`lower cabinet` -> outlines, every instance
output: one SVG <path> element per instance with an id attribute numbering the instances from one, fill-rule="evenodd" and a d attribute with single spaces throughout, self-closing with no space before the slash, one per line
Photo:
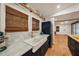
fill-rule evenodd
<path id="1" fill-rule="evenodd" d="M 79 42 L 75 41 L 73 38 L 69 37 L 68 38 L 68 45 L 71 52 L 73 56 L 79 56 Z"/>
<path id="2" fill-rule="evenodd" d="M 27 52 L 21 56 L 44 56 L 46 53 L 49 47 L 49 40 L 47 40 L 35 53 L 32 52 L 32 49 Z"/>
<path id="3" fill-rule="evenodd" d="M 22 55 L 23 56 L 32 56 L 32 49 Z"/>
<path id="4" fill-rule="evenodd" d="M 46 43 L 41 47 L 41 56 L 44 56 L 46 53 L 49 47 L 49 41 L 44 42 Z"/>
<path id="5" fill-rule="evenodd" d="M 36 52 L 31 55 L 38 56 L 44 56 L 46 53 L 49 47 L 49 40 L 47 40 Z"/>
<path id="6" fill-rule="evenodd" d="M 49 40 L 49 48 L 51 48 L 53 43 L 52 39 L 52 35 L 49 35 L 47 39 Z"/>

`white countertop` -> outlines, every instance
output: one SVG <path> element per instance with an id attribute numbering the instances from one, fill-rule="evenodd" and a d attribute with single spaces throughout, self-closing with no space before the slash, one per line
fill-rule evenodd
<path id="1" fill-rule="evenodd" d="M 74 40 L 78 42 L 79 42 L 79 35 L 67 35 L 69 36 Z"/>
<path id="2" fill-rule="evenodd" d="M 50 35 L 40 35 L 38 36 L 31 38 L 33 39 L 26 40 L 23 42 L 27 43 L 32 46 L 32 52 L 35 53 L 43 44 L 47 41 L 47 37 Z"/>
<path id="3" fill-rule="evenodd" d="M 48 40 L 46 38 L 50 35 L 39 35 L 39 36 L 32 38 L 30 38 L 31 40 L 35 38 L 35 39 L 41 40 L 40 43 L 41 44 L 33 44 L 33 41 L 32 44 L 36 46 L 29 45 L 31 44 L 26 43 L 23 41 L 18 41 L 11 45 L 5 50 L 2 52 L 0 52 L 0 56 L 20 56 L 27 52 L 28 52 L 31 48 L 33 53 L 34 52 L 38 49 L 40 48 L 40 45 L 41 47 L 44 43 L 45 42 Z M 36 41 L 38 40 L 34 40 Z M 39 42 L 35 42 L 37 43 Z"/>
<path id="4" fill-rule="evenodd" d="M 23 55 L 23 54 L 33 48 L 32 47 L 32 46 L 29 45 L 23 42 L 16 42 L 16 43 L 10 46 L 5 50 L 2 52 L 0 52 L 0 56 L 19 56 Z"/>

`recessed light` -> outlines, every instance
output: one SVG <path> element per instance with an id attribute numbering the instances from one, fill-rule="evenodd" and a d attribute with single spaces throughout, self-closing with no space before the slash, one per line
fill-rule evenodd
<path id="1" fill-rule="evenodd" d="M 64 22 L 60 22 L 60 24 L 64 24 Z"/>
<path id="2" fill-rule="evenodd" d="M 60 5 L 58 5 L 57 8 L 60 8 Z"/>

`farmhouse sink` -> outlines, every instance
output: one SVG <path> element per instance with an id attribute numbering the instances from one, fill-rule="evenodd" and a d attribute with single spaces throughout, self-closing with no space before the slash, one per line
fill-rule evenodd
<path id="1" fill-rule="evenodd" d="M 48 35 L 41 35 L 37 36 L 28 40 L 25 40 L 24 42 L 32 46 L 32 52 L 36 52 L 47 40 Z"/>

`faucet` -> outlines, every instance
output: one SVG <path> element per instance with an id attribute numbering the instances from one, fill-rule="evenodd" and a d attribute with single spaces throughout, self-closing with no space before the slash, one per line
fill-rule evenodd
<path id="1" fill-rule="evenodd" d="M 33 37 L 33 32 L 31 32 L 31 37 Z"/>

